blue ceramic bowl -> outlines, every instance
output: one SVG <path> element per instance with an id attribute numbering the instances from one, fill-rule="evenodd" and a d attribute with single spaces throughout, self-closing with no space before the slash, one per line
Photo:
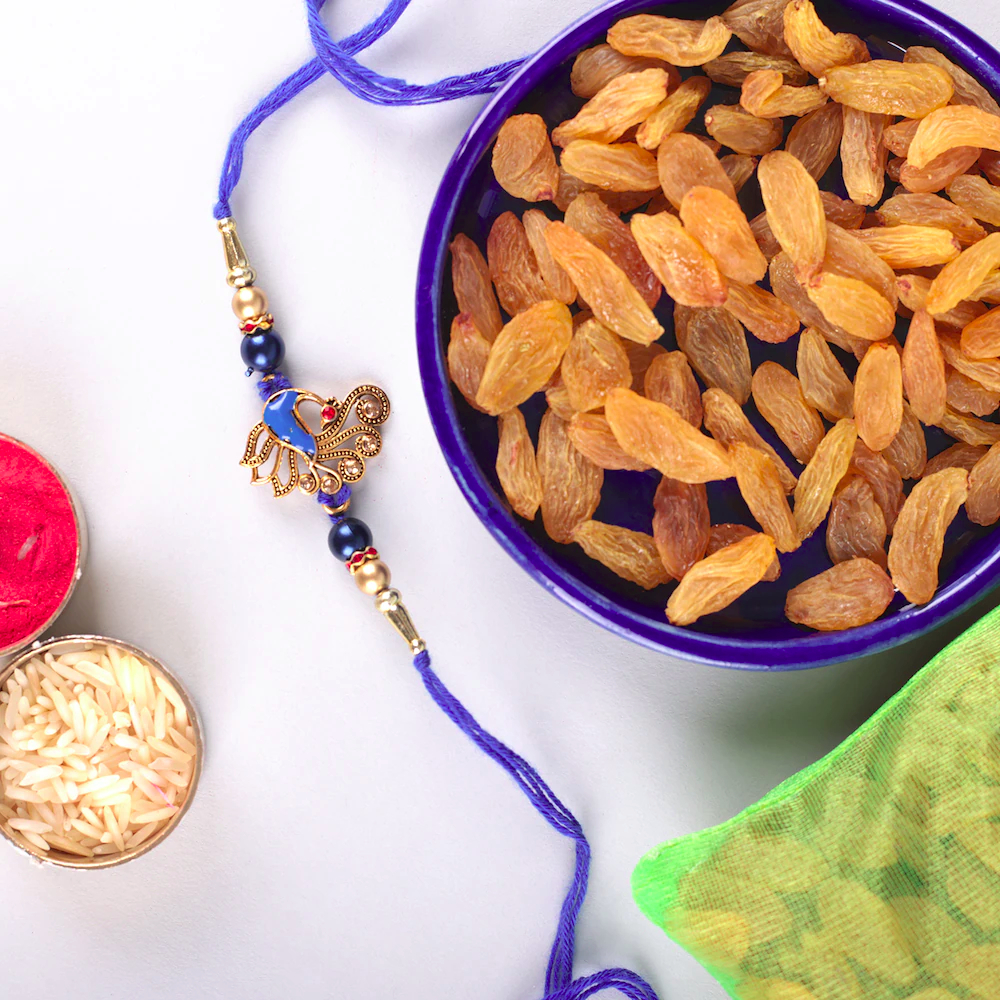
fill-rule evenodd
<path id="1" fill-rule="evenodd" d="M 970 524 L 961 512 L 948 532 L 940 573 L 941 585 L 933 600 L 924 606 L 909 605 L 899 594 L 883 617 L 870 625 L 838 633 L 816 633 L 788 622 L 782 613 L 787 590 L 830 566 L 822 528 L 795 553 L 783 556 L 780 580 L 757 585 L 730 607 L 683 629 L 669 625 L 663 613 L 670 587 L 645 592 L 588 558 L 577 546 L 555 544 L 544 533 L 539 518 L 531 524 L 510 512 L 494 470 L 498 433 L 496 420 L 473 410 L 449 382 L 444 361 L 450 324 L 457 311 L 451 287 L 447 245 L 458 231 L 470 235 L 483 249 L 492 221 L 508 208 L 520 215 L 526 206 L 505 194 L 492 177 L 489 152 L 499 127 L 513 113 L 535 112 L 552 126 L 576 113 L 581 102 L 569 90 L 569 70 L 578 51 L 603 40 L 608 27 L 624 15 L 648 10 L 680 17 L 703 18 L 717 11 L 702 4 L 674 3 L 651 8 L 648 0 L 618 0 L 600 7 L 546 44 L 491 100 L 465 135 L 447 169 L 430 214 L 420 260 L 417 290 L 417 341 L 422 380 L 431 419 L 448 464 L 470 504 L 499 543 L 539 583 L 593 621 L 640 644 L 689 659 L 735 668 L 781 670 L 812 667 L 881 650 L 919 635 L 963 610 L 994 585 L 1000 558 L 1000 533 Z M 819 1 L 819 13 L 834 30 L 855 32 L 865 38 L 876 57 L 900 58 L 906 46 L 923 43 L 941 49 L 996 93 L 1000 93 L 1000 53 L 955 21 L 917 0 L 841 0 L 831 5 Z M 649 532 L 658 473 L 607 472 L 597 519 Z M 708 484 L 712 522 L 754 523 L 733 482 Z M 795 345 L 765 345 L 748 335 L 754 367 L 769 357 L 795 370 Z M 795 469 L 797 465 L 750 404 L 748 412 L 760 432 Z M 672 305 L 665 295 L 656 311 L 667 332 L 660 342 L 673 350 Z M 536 434 L 545 402 L 538 396 L 523 407 L 532 435 Z M 738 91 L 719 86 L 704 105 L 738 102 Z M 927 440 L 931 455 L 954 443 L 938 431 Z M 748 190 L 745 207 L 751 216 L 761 209 Z M 853 359 L 837 352 L 852 375 Z"/>

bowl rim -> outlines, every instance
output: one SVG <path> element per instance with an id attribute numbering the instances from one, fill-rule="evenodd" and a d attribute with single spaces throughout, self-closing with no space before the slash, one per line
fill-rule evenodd
<path id="1" fill-rule="evenodd" d="M 808 634 L 783 640 L 703 633 L 655 622 L 612 601 L 565 571 L 528 535 L 482 475 L 461 430 L 440 343 L 439 287 L 445 273 L 448 243 L 459 200 L 471 172 L 492 143 L 500 124 L 551 69 L 595 41 L 619 16 L 673 5 L 683 0 L 608 0 L 561 31 L 534 53 L 481 110 L 460 141 L 444 173 L 428 217 L 419 258 L 416 291 L 416 338 L 419 369 L 429 415 L 444 458 L 463 495 L 485 526 L 516 563 L 548 591 L 592 621 L 614 633 L 646 647 L 686 659 L 729 668 L 759 670 L 807 669 L 875 653 L 922 635 L 968 608 L 995 585 L 1000 556 L 1000 533 L 991 552 L 971 570 L 938 590 L 933 599 L 923 606 L 908 605 L 889 617 L 851 630 Z M 919 0 L 837 0 L 838 5 L 860 12 L 897 19 L 904 28 L 932 35 L 937 45 L 995 92 L 1000 92 L 1000 52 L 973 31 Z"/>

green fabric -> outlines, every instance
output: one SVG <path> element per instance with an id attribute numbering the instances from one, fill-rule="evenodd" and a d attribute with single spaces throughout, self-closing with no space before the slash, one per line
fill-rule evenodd
<path id="1" fill-rule="evenodd" d="M 633 874 L 633 894 L 642 911 L 688 951 L 738 1000 L 1000 1000 L 1000 668 L 1000 612 L 997 608 L 940 653 L 868 721 L 826 757 L 781 784 L 760 801 L 723 825 L 662 844 L 641 859 Z"/>

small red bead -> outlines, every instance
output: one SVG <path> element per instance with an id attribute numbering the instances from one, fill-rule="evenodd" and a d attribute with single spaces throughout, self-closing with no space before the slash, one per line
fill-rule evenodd
<path id="1" fill-rule="evenodd" d="M 336 418 L 337 413 L 336 409 L 331 406 L 322 407 L 321 413 L 322 419 L 327 422 L 331 421 Z"/>

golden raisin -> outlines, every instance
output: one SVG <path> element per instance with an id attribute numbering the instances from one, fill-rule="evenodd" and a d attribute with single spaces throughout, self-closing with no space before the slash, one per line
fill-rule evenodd
<path id="1" fill-rule="evenodd" d="M 644 344 L 652 343 L 662 335 L 663 329 L 627 275 L 604 253 L 583 236 L 562 222 L 553 222 L 545 229 L 545 237 L 554 260 L 565 270 L 598 319 L 620 336 Z"/>
<path id="2" fill-rule="evenodd" d="M 760 69 L 748 75 L 741 87 L 740 105 L 749 113 L 762 118 L 781 118 L 787 116 L 799 117 L 815 111 L 827 104 L 827 98 L 817 86 L 786 86 L 781 71 L 770 69 Z"/>
<path id="3" fill-rule="evenodd" d="M 566 305 L 553 301 L 544 301 L 531 306 L 513 319 L 504 327 L 491 349 L 476 396 L 476 405 L 495 416 L 518 405 L 543 388 L 557 369 L 572 338 L 572 321 Z"/>
<path id="4" fill-rule="evenodd" d="M 907 308 L 914 312 L 925 310 L 927 296 L 932 283 L 931 279 L 918 274 L 905 274 L 897 276 L 897 287 L 900 302 Z M 935 316 L 934 320 L 938 327 L 943 326 L 961 330 L 975 319 L 988 311 L 983 303 L 966 300 L 960 303 L 952 310 Z"/>
<path id="5" fill-rule="evenodd" d="M 766 454 L 775 465 L 785 493 L 794 491 L 797 479 L 771 445 L 764 440 L 752 425 L 744 412 L 736 401 L 722 389 L 710 388 L 703 394 L 702 401 L 705 426 L 714 438 L 729 449 L 739 441 Z"/>
<path id="6" fill-rule="evenodd" d="M 765 534 L 755 534 L 722 549 L 696 563 L 685 575 L 669 599 L 666 611 L 669 621 L 675 625 L 688 625 L 705 615 L 725 608 L 765 576 L 775 557 L 775 541 Z"/>
<path id="7" fill-rule="evenodd" d="M 979 359 L 1000 357 L 1000 306 L 974 319 L 967 324 L 962 331 L 960 343 L 962 351 L 971 358 Z"/>
<path id="8" fill-rule="evenodd" d="M 827 237 L 827 224 L 823 205 L 816 182 L 797 158 L 785 151 L 775 151 L 763 157 L 758 167 L 758 175 L 769 224 L 782 248 L 793 261 L 800 281 L 808 281 L 819 271 L 825 253 Z"/>
<path id="9" fill-rule="evenodd" d="M 788 504 L 776 464 L 767 454 L 738 441 L 729 446 L 730 458 L 741 494 L 752 514 L 764 531 L 772 537 L 779 551 L 790 552 L 798 548 L 800 544 L 795 519 Z"/>
<path id="10" fill-rule="evenodd" d="M 933 47 L 911 46 L 904 55 L 904 62 L 929 63 L 944 69 L 951 77 L 954 85 L 953 104 L 972 105 L 994 115 L 1000 115 L 1000 105 L 976 79 Z"/>
<path id="11" fill-rule="evenodd" d="M 577 526 L 572 537 L 590 557 L 600 562 L 619 576 L 649 590 L 668 582 L 669 577 L 661 561 L 652 536 L 639 532 L 589 519 Z"/>
<path id="12" fill-rule="evenodd" d="M 787 595 L 785 610 L 787 617 L 792 621 L 820 631 L 830 631 L 856 627 L 870 623 L 880 617 L 888 607 L 894 596 L 893 583 L 883 569 L 867 558 L 858 557 L 842 562 L 794 587 Z"/>
<path id="13" fill-rule="evenodd" d="M 724 305 L 725 309 L 731 313 L 759 340 L 769 343 L 783 343 L 800 330 L 800 322 L 794 310 L 771 293 L 755 284 L 744 284 L 734 281 L 728 281 L 728 296 Z"/>
<path id="14" fill-rule="evenodd" d="M 876 343 L 871 345 L 859 365 L 855 380 L 854 410 L 858 434 L 869 448 L 875 451 L 883 451 L 898 433 L 902 419 L 902 376 L 900 356 L 892 345 L 881 343 Z"/>
<path id="15" fill-rule="evenodd" d="M 705 21 L 686 20 L 647 14 L 639 14 L 618 20 L 608 31 L 607 40 L 615 49 L 627 55 L 657 58 L 681 67 L 700 65 L 722 54 L 732 34 L 721 17 L 712 17 Z"/>
<path id="16" fill-rule="evenodd" d="M 1000 117 L 976 107 L 960 105 L 952 105 L 947 107 L 940 107 L 925 116 L 911 116 L 923 118 L 908 151 L 908 161 L 918 168 L 925 167 L 942 154 L 956 147 L 970 147 L 994 150 L 1000 149 Z"/>
<path id="17" fill-rule="evenodd" d="M 578 452 L 569 438 L 567 423 L 551 411 L 547 411 L 542 419 L 538 437 L 537 464 L 542 486 L 541 509 L 544 528 L 551 539 L 559 543 L 568 544 L 573 541 L 573 534 L 578 525 L 590 519 L 598 506 L 603 482 L 603 471 Z"/>
<path id="18" fill-rule="evenodd" d="M 766 361 L 753 373 L 752 386 L 754 402 L 762 417 L 769 423 L 792 454 L 802 463 L 807 463 L 824 437 L 824 425 L 818 414 L 805 400 L 798 379 L 775 362 Z"/>
<path id="19" fill-rule="evenodd" d="M 828 221 L 827 245 L 822 267 L 823 271 L 863 281 L 880 294 L 895 311 L 898 304 L 898 290 L 894 272 L 865 242 L 856 238 L 856 234 Z"/>
<path id="20" fill-rule="evenodd" d="M 949 230 L 917 225 L 893 225 L 895 226 L 864 228 L 853 232 L 854 237 L 864 243 L 891 268 L 900 270 L 944 264 L 957 258 L 961 252 L 961 244 Z"/>
<path id="21" fill-rule="evenodd" d="M 945 365 L 933 319 L 926 311 L 920 310 L 914 314 L 903 348 L 902 359 L 902 373 L 904 389 L 917 418 L 927 424 L 935 424 L 944 414 L 947 395 Z"/>
<path id="22" fill-rule="evenodd" d="M 622 342 L 628 356 L 633 379 L 632 388 L 636 391 L 642 391 L 645 373 L 656 357 L 666 352 L 664 347 L 656 343 L 645 345 L 626 340 Z"/>
<path id="23" fill-rule="evenodd" d="M 783 11 L 785 41 L 797 60 L 809 73 L 819 77 L 831 67 L 861 62 L 868 58 L 867 49 L 857 36 L 846 34 L 833 34 L 819 18 L 810 0 L 792 0 Z"/>
<path id="24" fill-rule="evenodd" d="M 881 200 L 884 188 L 887 156 L 882 140 L 887 120 L 886 116 L 843 107 L 843 132 L 840 151 L 841 155 L 843 181 L 850 199 L 859 205 L 875 205 Z"/>
<path id="25" fill-rule="evenodd" d="M 939 343 L 946 362 L 960 372 L 991 390 L 1000 392 L 1000 359 L 973 359 L 961 351 L 959 337 L 948 331 L 939 333 Z"/>
<path id="26" fill-rule="evenodd" d="M 864 206 L 856 204 L 849 199 L 843 199 L 829 191 L 821 191 L 820 195 L 828 223 L 833 223 L 847 230 L 855 230 L 860 228 L 866 217 L 866 212 Z"/>
<path id="27" fill-rule="evenodd" d="M 659 185 L 656 161 L 650 153 L 634 143 L 625 142 L 609 144 L 579 138 L 569 143 L 562 152 L 561 167 L 577 178 L 604 190 L 621 192 L 644 191 L 654 191 Z"/>
<path id="28" fill-rule="evenodd" d="M 784 136 L 784 130 L 779 120 L 756 117 L 739 105 L 714 105 L 704 115 L 705 127 L 709 134 L 723 145 L 741 154 L 762 156 L 779 146 Z"/>
<path id="29" fill-rule="evenodd" d="M 588 183 L 572 175 L 560 165 L 559 184 L 553 202 L 560 211 L 565 211 L 574 198 L 584 192 L 596 192 L 612 211 L 620 213 L 630 211 L 648 202 L 651 196 L 649 191 L 618 192 L 602 189 L 596 185 Z"/>
<path id="30" fill-rule="evenodd" d="M 969 520 L 978 525 L 992 525 L 1000 518 L 1000 445 L 994 443 L 989 450 L 975 465 L 969 474 L 969 485 L 968 494 L 965 504 Z"/>
<path id="31" fill-rule="evenodd" d="M 720 158 L 719 162 L 732 183 L 737 193 L 741 190 L 754 174 L 757 166 L 757 158 L 743 154 L 729 154 Z"/>
<path id="32" fill-rule="evenodd" d="M 928 312 L 934 315 L 950 310 L 976 290 L 993 270 L 1000 266 L 1000 233 L 994 233 L 965 250 L 943 268 L 939 275 L 933 280 L 927 299 L 926 307 Z"/>
<path id="33" fill-rule="evenodd" d="M 693 309 L 676 305 L 674 312 L 675 333 L 678 346 L 687 357 L 690 364 L 708 386 L 722 388 L 742 405 L 749 399 L 751 388 L 751 362 L 744 329 L 734 317 L 723 309 Z"/>
<path id="34" fill-rule="evenodd" d="M 725 22 L 735 35 L 754 53 L 759 53 L 791 59 L 792 54 L 784 39 L 784 22 L 783 13 L 788 0 L 736 0 L 722 15 Z"/>
<path id="35" fill-rule="evenodd" d="M 493 223 L 487 240 L 487 256 L 491 276 L 501 305 L 509 315 L 515 316 L 528 308 L 549 298 L 549 291 L 542 277 L 522 223 L 513 213 L 508 211 L 501 214 Z"/>
<path id="36" fill-rule="evenodd" d="M 923 475 L 926 478 L 946 468 L 960 468 L 970 473 L 977 462 L 987 454 L 989 448 L 984 445 L 967 445 L 963 441 L 951 446 L 930 459 L 925 467 Z"/>
<path id="37" fill-rule="evenodd" d="M 690 189 L 685 195 L 680 208 L 680 216 L 685 228 L 695 237 L 714 259 L 722 273 L 733 280 L 749 285 L 762 280 L 767 271 L 767 262 L 757 246 L 747 218 L 738 204 L 714 187 L 698 186 Z M 708 303 L 682 302 L 687 305 L 718 304 L 717 302 Z"/>
<path id="38" fill-rule="evenodd" d="M 951 232 L 962 245 L 969 245 L 985 237 L 986 232 L 975 220 L 971 214 L 952 202 L 930 193 L 903 193 L 894 196 L 882 204 L 877 213 L 878 220 L 885 226 L 898 226 L 903 225 L 928 227 Z"/>
<path id="39" fill-rule="evenodd" d="M 480 333 L 490 342 L 495 340 L 503 325 L 486 260 L 474 242 L 463 234 L 457 234 L 450 246 L 452 257 L 452 285 L 460 312 L 468 313 Z"/>
<path id="40" fill-rule="evenodd" d="M 476 402 L 476 396 L 490 352 L 490 343 L 482 336 L 469 313 L 461 313 L 452 322 L 447 357 L 449 376 L 465 398 L 474 408 L 481 409 Z"/>
<path id="41" fill-rule="evenodd" d="M 819 78 L 820 88 L 838 103 L 874 114 L 899 115 L 910 118 L 920 118 L 947 104 L 954 90 L 951 78 L 947 72 L 930 64 L 909 64 L 888 60 L 875 60 L 868 62 L 830 67 Z"/>
<path id="42" fill-rule="evenodd" d="M 876 501 L 871 487 L 863 477 L 849 475 L 833 496 L 828 519 L 826 537 L 826 545 L 829 556 L 835 564 L 859 557 L 868 559 L 882 567 L 886 567 L 885 541 L 887 536 L 884 514 Z"/>
<path id="43" fill-rule="evenodd" d="M 866 479 L 873 491 L 876 501 L 881 508 L 886 522 L 887 532 L 891 534 L 904 499 L 902 479 L 898 470 L 886 460 L 881 453 L 871 451 L 863 441 L 857 440 L 851 460 L 850 470 Z"/>
<path id="44" fill-rule="evenodd" d="M 947 187 L 977 162 L 980 152 L 978 147 L 961 146 L 950 149 L 936 157 L 924 167 L 918 168 L 910 160 L 901 163 L 897 179 L 911 192 L 919 193 L 939 191 Z"/>
<path id="45" fill-rule="evenodd" d="M 883 340 L 891 335 L 895 326 L 895 311 L 891 303 L 864 281 L 832 273 L 822 272 L 813 279 L 806 290 L 808 297 L 821 311 L 828 323 L 841 328 L 853 337 L 874 341 Z"/>
<path id="46" fill-rule="evenodd" d="M 496 463 L 496 471 L 505 495 L 515 512 L 529 520 L 533 520 L 541 503 L 542 487 L 537 465 L 534 446 L 528 433 L 523 415 L 516 407 L 501 414 L 499 420 L 499 445 Z"/>
<path id="47" fill-rule="evenodd" d="M 716 157 L 697 137 L 686 133 L 674 133 L 666 137 L 660 145 L 657 156 L 659 182 L 665 195 L 674 208 L 679 209 L 687 191 L 696 186 L 706 186 L 715 188 L 735 200 L 736 196 L 734 185 Z"/>
<path id="48" fill-rule="evenodd" d="M 609 45 L 605 43 L 581 51 L 575 58 L 571 73 L 570 82 L 571 90 L 576 96 L 586 99 L 593 98 L 613 79 L 627 73 L 633 73 L 652 68 L 660 68 L 668 73 L 670 89 L 676 88 L 680 82 L 680 75 L 674 67 L 655 59 L 626 56 L 618 52 Z"/>
<path id="49" fill-rule="evenodd" d="M 646 150 L 656 150 L 666 135 L 682 131 L 694 118 L 711 89 L 711 82 L 707 77 L 695 76 L 687 79 L 648 115 L 636 131 L 636 142 Z"/>
<path id="50" fill-rule="evenodd" d="M 759 70 L 774 70 L 783 74 L 785 82 L 794 86 L 803 86 L 809 82 L 809 74 L 791 59 L 759 52 L 733 51 L 708 62 L 702 68 L 712 81 L 734 87 L 741 87 L 744 80 L 752 73 Z"/>
<path id="51" fill-rule="evenodd" d="M 649 469 L 648 465 L 625 454 L 613 434 L 605 416 L 593 413 L 572 413 L 569 421 L 568 436 L 579 452 L 600 468 L 607 470 L 623 469 L 637 471 L 645 471 Z"/>
<path id="52" fill-rule="evenodd" d="M 947 192 L 952 201 L 975 218 L 992 225 L 1000 225 L 1000 189 L 983 177 L 971 174 L 962 174 L 954 179 L 948 187 Z"/>
<path id="53" fill-rule="evenodd" d="M 1000 440 L 1000 424 L 981 420 L 975 417 L 959 413 L 946 409 L 944 416 L 938 421 L 937 426 L 956 439 L 972 445 L 991 445 Z"/>
<path id="54" fill-rule="evenodd" d="M 760 533 L 743 524 L 721 523 L 711 527 L 708 546 L 705 555 L 711 555 L 719 550 L 746 538 Z M 764 582 L 772 582 L 780 577 L 781 569 L 777 554 L 762 578 Z"/>
<path id="55" fill-rule="evenodd" d="M 654 497 L 653 536 L 661 562 L 669 576 L 680 580 L 694 564 L 704 557 L 708 543 L 710 522 L 706 491 L 704 484 L 690 484 L 666 477 L 661 480 Z"/>
<path id="56" fill-rule="evenodd" d="M 927 461 L 927 452 L 926 441 L 922 425 L 910 407 L 904 402 L 902 419 L 899 431 L 887 447 L 883 449 L 883 456 L 897 468 L 904 479 L 912 479 L 919 478 L 923 472 Z"/>
<path id="57" fill-rule="evenodd" d="M 589 319 L 576 330 L 562 360 L 561 373 L 572 408 L 580 413 L 602 407 L 606 393 L 612 388 L 630 386 L 632 378 L 627 356 L 617 336 L 595 319 Z"/>
<path id="58" fill-rule="evenodd" d="M 990 390 L 955 369 L 948 371 L 946 379 L 946 394 L 947 406 L 960 413 L 968 413 L 982 417 L 992 415 L 1000 406 L 1000 392 Z"/>
<path id="59" fill-rule="evenodd" d="M 834 421 L 844 418 L 853 417 L 854 407 L 853 403 L 854 387 L 821 334 L 813 328 L 808 328 L 801 333 L 798 346 L 796 364 L 802 392 L 806 401 L 821 412 L 829 420 Z"/>
<path id="60" fill-rule="evenodd" d="M 830 103 L 808 114 L 795 123 L 788 135 L 785 145 L 785 150 L 800 160 L 813 178 L 819 181 L 832 164 L 840 149 L 844 128 L 844 119 L 841 106 L 834 103 Z"/>
<path id="61" fill-rule="evenodd" d="M 920 480 L 905 501 L 899 515 L 888 555 L 888 564 L 893 583 L 913 604 L 925 604 L 932 598 L 938 586 L 938 566 L 941 558 L 945 533 L 967 496 L 969 475 L 964 469 L 948 468 Z"/>
<path id="62" fill-rule="evenodd" d="M 839 421 L 822 439 L 805 469 L 802 473 L 795 491 L 795 508 L 794 515 L 800 538 L 804 540 L 812 534 L 826 516 L 837 486 L 848 471 L 858 436 L 854 420 L 844 419 Z"/>
<path id="63" fill-rule="evenodd" d="M 668 406 L 642 397 L 628 389 L 614 389 L 608 393 L 605 402 L 605 414 L 618 442 L 626 453 L 654 467 L 664 475 L 689 483 L 700 483 L 731 477 L 732 471 L 727 453 L 717 442 L 704 435 Z"/>
<path id="64" fill-rule="evenodd" d="M 686 357 L 682 351 L 674 351 L 660 354 L 652 359 L 645 373 L 643 393 L 647 398 L 664 404 L 672 408 L 693 426 L 698 428 L 702 425 L 703 411 L 699 387 Z"/>
<path id="65" fill-rule="evenodd" d="M 548 408 L 563 419 L 569 421 L 576 413 L 569 400 L 569 394 L 560 376 L 556 375 L 545 390 L 545 397 Z"/>
<path id="66" fill-rule="evenodd" d="M 512 196 L 533 202 L 552 199 L 558 187 L 558 169 L 545 122 L 540 116 L 532 114 L 510 116 L 501 126 L 492 152 L 492 169 L 499 185 Z"/>
<path id="67" fill-rule="evenodd" d="M 522 221 L 526 235 L 535 257 L 538 268 L 551 298 L 569 305 L 577 299 L 577 290 L 568 275 L 553 259 L 545 239 L 545 232 L 551 220 L 539 209 L 530 209 L 523 214 Z"/>

